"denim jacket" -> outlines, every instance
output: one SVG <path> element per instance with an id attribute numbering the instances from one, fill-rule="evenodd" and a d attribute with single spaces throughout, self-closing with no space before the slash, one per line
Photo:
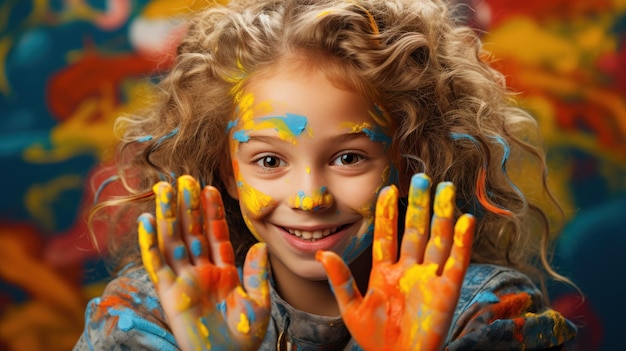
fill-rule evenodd
<path id="1" fill-rule="evenodd" d="M 576 335 L 577 329 L 573 324 L 557 312 L 545 306 L 540 290 L 524 275 L 512 269 L 493 265 L 471 264 L 467 271 L 451 327 L 444 346 L 444 350 L 547 350 L 560 349 Z M 171 333 L 154 287 L 143 268 L 130 268 L 122 272 L 108 284 L 102 296 L 92 299 L 86 307 L 84 331 L 73 350 L 179 350 L 175 339 Z M 352 338 L 340 317 L 328 317 L 315 315 L 294 309 L 281 298 L 270 284 L 271 306 L 271 320 L 260 350 L 297 350 L 306 351 L 329 350 L 362 350 Z"/>

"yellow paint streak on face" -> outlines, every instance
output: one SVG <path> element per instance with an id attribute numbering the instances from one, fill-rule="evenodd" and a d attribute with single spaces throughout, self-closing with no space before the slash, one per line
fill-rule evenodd
<path id="1" fill-rule="evenodd" d="M 250 329 L 250 323 L 247 317 L 244 313 L 240 313 L 240 320 L 238 324 L 237 325 L 237 329 L 240 333 L 247 334 L 249 333 Z"/>
<path id="2" fill-rule="evenodd" d="M 254 188 L 242 182 L 239 188 L 239 194 L 240 200 L 253 218 L 258 218 L 262 216 L 263 210 L 273 205 L 274 201 L 270 196 L 265 194 Z"/>
<path id="3" fill-rule="evenodd" d="M 243 215 L 243 218 L 246 225 L 250 231 L 253 236 L 260 242 L 263 242 L 263 240 L 257 231 L 249 217 L 247 215 Z"/>
<path id="4" fill-rule="evenodd" d="M 293 144 L 297 144 L 297 136 L 293 134 L 291 130 L 284 119 L 280 117 L 269 117 L 266 119 L 249 119 L 247 120 L 243 119 L 240 128 L 242 130 L 249 131 L 270 130 L 274 130 L 278 132 L 278 137 L 282 140 L 288 141 Z"/>
<path id="5" fill-rule="evenodd" d="M 435 198 L 434 211 L 435 215 L 445 218 L 452 218 L 454 209 L 454 201 L 455 191 L 454 186 L 450 185 L 445 186 L 438 188 L 439 192 Z"/>
<path id="6" fill-rule="evenodd" d="M 149 238 L 150 238 L 152 234 L 148 233 L 144 225 L 143 221 L 139 222 L 138 230 L 139 244 L 141 249 L 142 255 L 146 256 L 146 258 L 143 262 L 144 266 L 152 281 L 156 285 L 158 282 L 158 277 L 156 273 L 154 264 L 155 258 L 153 253 L 150 249 L 152 242 Z"/>
<path id="7" fill-rule="evenodd" d="M 291 207 L 298 208 L 305 211 L 310 211 L 323 206 L 326 207 L 331 205 L 334 201 L 334 197 L 324 189 L 318 189 L 311 195 L 305 195 L 302 193 L 297 194 L 289 199 L 289 203 Z"/>
<path id="8" fill-rule="evenodd" d="M 380 126 L 384 128 L 388 128 L 389 126 L 389 119 L 387 115 L 382 111 L 379 112 L 375 111 L 368 110 L 368 113 L 373 120 Z"/>
<path id="9" fill-rule="evenodd" d="M 373 218 L 374 216 L 374 209 L 372 203 L 373 202 L 369 202 L 365 203 L 359 208 L 356 210 L 365 218 Z"/>
<path id="10" fill-rule="evenodd" d="M 307 174 L 311 174 L 311 169 L 308 165 L 305 170 Z"/>
<path id="11" fill-rule="evenodd" d="M 351 122 L 344 122 L 340 124 L 340 128 L 345 128 L 350 129 L 350 133 L 354 134 L 363 132 L 363 130 L 371 129 L 372 128 L 372 124 L 365 122 L 358 124 Z"/>

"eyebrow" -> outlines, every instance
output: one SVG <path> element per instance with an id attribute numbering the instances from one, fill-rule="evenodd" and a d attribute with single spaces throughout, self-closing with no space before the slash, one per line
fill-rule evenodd
<path id="1" fill-rule="evenodd" d="M 248 135 L 248 139 L 246 142 L 242 142 L 239 144 L 247 144 L 253 141 L 270 144 L 277 143 L 286 143 L 291 144 L 291 142 L 282 138 L 278 136 L 252 135 Z M 329 142 L 333 143 L 354 140 L 363 139 L 372 140 L 363 130 L 358 132 L 353 132 L 342 134 L 332 137 Z"/>

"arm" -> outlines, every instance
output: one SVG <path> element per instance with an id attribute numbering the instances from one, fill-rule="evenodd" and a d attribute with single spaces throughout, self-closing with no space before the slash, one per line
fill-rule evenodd
<path id="1" fill-rule="evenodd" d="M 574 338 L 577 332 L 576 326 L 564 318 L 561 314 L 545 305 L 541 292 L 525 275 L 510 268 L 488 265 L 473 265 L 468 272 L 464 289 L 468 292 L 472 291 L 472 297 L 461 308 L 460 314 L 451 332 L 451 339 L 447 346 L 448 350 L 556 350 L 564 349 L 565 345 Z M 481 284 L 473 286 L 478 277 Z"/>
<path id="2" fill-rule="evenodd" d="M 85 328 L 73 350 L 106 350 L 110 351 L 127 349 L 136 350 L 179 350 L 174 337 L 166 326 L 164 314 L 152 285 L 144 269 L 129 268 L 109 283 L 100 297 L 92 299 L 88 304 L 85 313 Z"/>

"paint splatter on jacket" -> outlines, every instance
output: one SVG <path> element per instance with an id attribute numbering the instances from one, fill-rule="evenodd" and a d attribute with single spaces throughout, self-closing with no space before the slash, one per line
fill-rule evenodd
<path id="1" fill-rule="evenodd" d="M 540 292 L 526 276 L 512 269 L 491 265 L 471 264 L 467 272 L 451 328 L 446 343 L 445 350 L 560 350 L 575 337 L 577 328 L 557 312 L 544 306 Z M 177 344 L 167 325 L 166 319 L 155 290 L 143 268 L 128 268 L 107 285 L 103 295 L 90 301 L 87 306 L 84 332 L 73 350 L 179 350 Z M 260 350 L 276 350 L 278 340 L 281 336 L 287 340 L 292 350 L 310 351 L 319 350 L 362 350 L 351 337 L 340 317 L 330 317 L 318 316 L 297 310 L 287 304 L 271 286 L 271 319 L 266 336 Z"/>

